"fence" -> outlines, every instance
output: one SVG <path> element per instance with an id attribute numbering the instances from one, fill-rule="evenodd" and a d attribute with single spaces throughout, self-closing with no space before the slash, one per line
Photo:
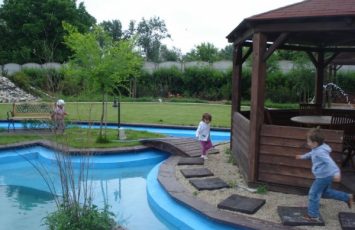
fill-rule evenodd
<path id="1" fill-rule="evenodd" d="M 145 62 L 142 69 L 150 73 L 162 68 L 168 68 L 175 67 L 183 71 L 187 68 L 192 67 L 210 67 L 214 69 L 222 71 L 226 71 L 232 69 L 232 61 L 226 60 L 216 62 L 212 63 L 195 61 L 191 62 L 165 62 L 159 63 L 149 62 Z M 21 65 L 14 63 L 9 63 L 4 65 L 0 65 L 2 72 L 7 74 L 11 75 L 25 68 L 52 68 L 57 69 L 61 68 L 62 64 L 53 62 L 49 63 L 40 64 L 34 63 L 28 63 Z M 291 70 L 294 66 L 293 62 L 289 61 L 279 61 L 279 65 L 280 69 L 284 74 Z M 338 71 L 355 71 L 355 66 L 342 66 Z"/>

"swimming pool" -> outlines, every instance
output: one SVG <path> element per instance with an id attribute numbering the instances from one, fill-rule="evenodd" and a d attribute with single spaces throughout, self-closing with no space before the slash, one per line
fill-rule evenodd
<path id="1" fill-rule="evenodd" d="M 168 136 L 178 137 L 182 137 L 195 138 L 195 129 L 193 128 L 179 128 L 157 127 L 148 126 L 128 125 L 121 125 L 121 128 L 128 129 L 136 130 L 140 130 L 164 134 Z M 218 130 L 212 129 L 211 132 L 211 138 L 214 144 L 215 143 L 227 141 L 230 141 L 230 132 L 226 130 Z M 24 127 L 22 123 L 20 122 L 15 122 L 14 125 L 15 129 L 23 128 Z M 0 122 L 0 128 L 5 129 L 9 128 L 8 127 L 8 122 Z M 85 128 L 89 126 L 85 123 L 81 123 L 79 124 L 75 124 L 75 126 L 79 126 Z M 107 128 L 117 129 L 117 125 L 108 125 Z M 97 125 L 92 125 L 89 127 L 95 128 L 99 128 L 99 126 Z"/>
<path id="2" fill-rule="evenodd" d="M 170 155 L 166 153 L 154 150 L 149 150 L 138 153 L 127 153 L 105 156 L 96 156 L 91 159 L 92 167 L 90 171 L 93 184 L 94 203 L 102 207 L 106 201 L 111 206 L 111 210 L 116 216 L 116 221 L 128 229 L 174 229 L 234 229 L 228 226 L 215 223 L 183 206 L 172 199 L 160 185 L 157 181 L 158 165 Z M 50 166 L 53 166 L 54 157 L 51 149 L 39 146 L 34 147 L 0 150 L 0 213 L 0 222 L 4 229 L 46 229 L 41 224 L 42 218 L 55 209 L 55 203 L 47 187 L 38 173 L 25 158 Z M 224 140 L 228 140 L 229 132 L 217 132 Z M 183 130 L 173 129 L 165 132 L 183 134 Z M 73 157 L 73 162 L 79 164 L 80 158 Z M 194 131 L 189 129 L 186 135 L 192 135 Z M 55 167 L 48 167 L 53 171 L 54 176 Z"/>

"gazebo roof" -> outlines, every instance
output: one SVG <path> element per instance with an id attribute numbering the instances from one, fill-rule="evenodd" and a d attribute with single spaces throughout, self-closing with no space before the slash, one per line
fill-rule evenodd
<path id="1" fill-rule="evenodd" d="M 283 7 L 263 13 L 247 18 L 249 20 L 261 20 L 270 19 L 293 18 L 299 18 L 312 17 L 327 16 L 325 17 L 334 16 L 338 16 L 355 15 L 355 1 L 351 0 L 306 0 L 306 1 Z"/>
<path id="2" fill-rule="evenodd" d="M 355 0 L 307 0 L 301 2 L 249 17 L 243 20 L 227 37 L 229 42 L 237 44 L 244 43 L 249 40 L 251 40 L 254 33 L 259 32 L 263 33 L 267 35 L 268 42 L 275 42 L 282 33 L 286 34 L 287 38 L 281 48 L 315 51 L 320 49 L 332 51 L 336 50 L 345 51 L 355 51 Z"/>
<path id="3" fill-rule="evenodd" d="M 342 65 L 355 65 L 355 53 L 353 52 L 343 52 L 345 53 L 341 53 L 334 58 L 331 63 L 333 64 Z"/>

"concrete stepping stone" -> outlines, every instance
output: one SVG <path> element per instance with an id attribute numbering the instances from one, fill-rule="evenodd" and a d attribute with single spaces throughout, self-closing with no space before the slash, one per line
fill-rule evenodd
<path id="1" fill-rule="evenodd" d="M 229 185 L 226 183 L 221 179 L 217 177 L 215 178 L 196 179 L 191 179 L 189 180 L 192 185 L 199 190 L 214 190 L 224 188 L 229 188 Z"/>
<path id="2" fill-rule="evenodd" d="M 187 157 L 181 157 L 178 163 L 178 165 L 202 165 L 204 164 L 204 160 L 203 158 Z"/>
<path id="3" fill-rule="evenodd" d="M 279 206 L 277 209 L 278 213 L 283 224 L 283 225 L 294 226 L 306 225 L 309 226 L 324 226 L 325 224 L 323 219 L 321 216 L 319 221 L 309 221 L 304 218 L 304 217 L 307 213 L 307 207 L 293 207 Z"/>
<path id="4" fill-rule="evenodd" d="M 355 230 L 355 213 L 345 212 L 339 212 L 338 216 L 339 218 L 340 223 L 342 230 Z"/>
<path id="5" fill-rule="evenodd" d="M 217 207 L 221 209 L 225 209 L 227 210 L 240 212 L 248 214 L 253 214 L 257 212 L 265 203 L 265 199 L 252 198 L 233 194 L 218 204 Z"/>
<path id="6" fill-rule="evenodd" d="M 206 177 L 215 175 L 208 169 L 206 168 L 192 168 L 190 169 L 182 169 L 180 170 L 182 174 L 183 174 L 185 178 L 200 177 Z"/>

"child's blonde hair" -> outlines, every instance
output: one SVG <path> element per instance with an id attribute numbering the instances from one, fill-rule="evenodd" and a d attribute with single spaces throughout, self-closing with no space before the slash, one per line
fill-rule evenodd
<path id="1" fill-rule="evenodd" d="M 310 130 L 307 134 L 307 138 L 313 142 L 317 142 L 319 144 L 317 145 L 322 145 L 324 142 L 324 137 L 319 128 L 318 126 L 318 128 L 314 128 Z"/>
<path id="2" fill-rule="evenodd" d="M 204 113 L 202 116 L 202 120 L 207 120 L 212 121 L 212 117 L 211 114 L 207 113 Z"/>

